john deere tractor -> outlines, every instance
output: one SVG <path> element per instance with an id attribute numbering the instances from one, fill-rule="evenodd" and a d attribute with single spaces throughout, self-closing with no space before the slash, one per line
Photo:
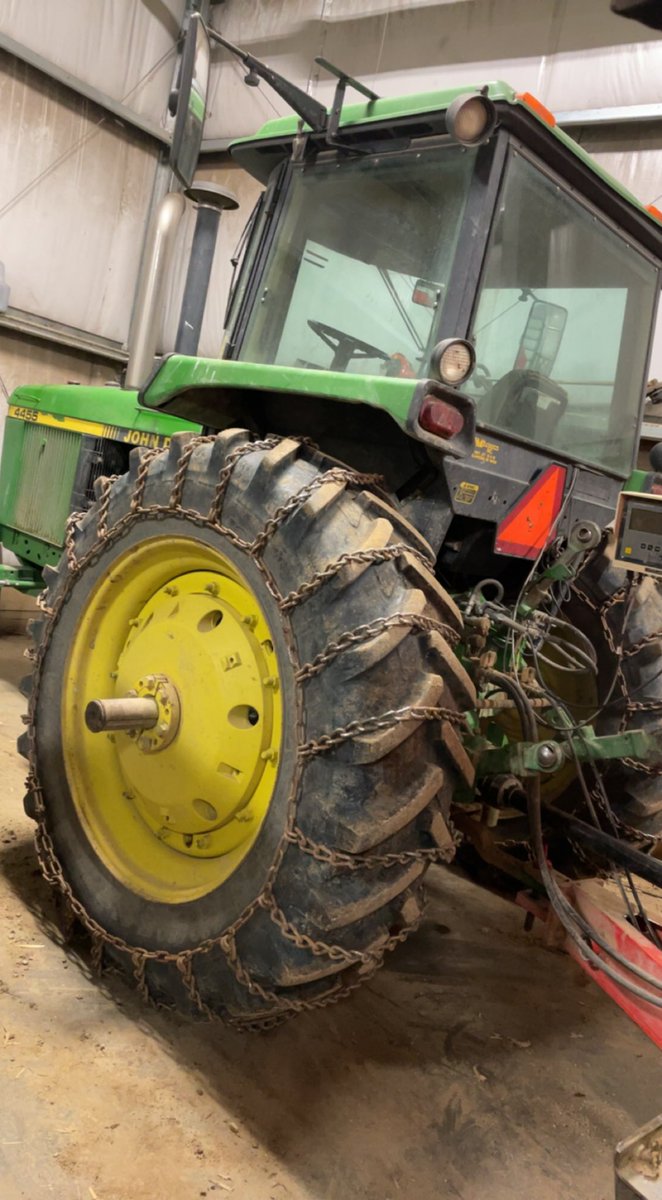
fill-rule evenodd
<path id="1" fill-rule="evenodd" d="M 25 809 L 36 822 L 39 859 L 65 910 L 91 936 L 94 960 L 123 965 L 145 995 L 182 1008 L 260 1029 L 344 996 L 373 973 L 420 920 L 425 869 L 455 856 L 549 900 L 585 959 L 622 980 L 615 957 L 572 905 L 558 880 L 618 870 L 660 883 L 662 864 L 654 855 L 662 829 L 662 600 L 653 576 L 662 572 L 662 475 L 634 469 L 660 282 L 662 215 L 637 203 L 561 130 L 540 102 L 501 83 L 381 100 L 341 72 L 330 112 L 243 52 L 228 48 L 290 100 L 296 115 L 271 122 L 231 148 L 236 162 L 265 186 L 247 231 L 221 358 L 166 355 L 142 386 L 140 408 L 194 427 L 174 434 L 167 448 L 135 445 L 119 478 L 111 470 L 94 481 L 95 501 L 70 528 L 62 560 L 48 568 L 34 640 L 27 727 L 19 745 L 30 766 Z M 26 389 L 11 416 L 38 430 L 40 390 Z M 651 978 L 634 966 L 625 981 L 654 1005 Z M 343 104 L 349 86 L 363 92 L 359 104 Z"/>

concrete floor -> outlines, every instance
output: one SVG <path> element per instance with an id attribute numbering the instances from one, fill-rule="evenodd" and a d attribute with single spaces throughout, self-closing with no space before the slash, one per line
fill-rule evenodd
<path id="1" fill-rule="evenodd" d="M 23 768 L 13 749 L 24 704 L 15 686 L 25 667 L 21 638 L 0 640 L 0 1185 L 1 1200 L 220 1200 L 227 1193 L 243 1200 L 610 1200 L 614 1193 L 611 1162 L 613 1143 L 662 1109 L 662 1069 L 658 1052 L 565 956 L 547 950 L 522 929 L 522 913 L 448 871 L 431 873 L 431 901 L 425 926 L 369 985 L 338 1007 L 303 1018 L 269 1035 L 248 1036 L 150 1011 L 118 979 L 91 980 L 76 957 L 53 941 L 51 896 L 36 868 L 29 823 L 21 811 Z"/>

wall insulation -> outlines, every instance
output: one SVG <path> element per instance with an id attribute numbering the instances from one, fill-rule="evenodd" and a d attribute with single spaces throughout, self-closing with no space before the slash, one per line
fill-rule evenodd
<path id="1" fill-rule="evenodd" d="M 118 126 L 100 110 L 8 54 L 0 51 L 0 228 L 0 258 L 5 265 L 11 305 L 121 342 L 126 338 L 134 285 L 157 158 L 155 145 L 143 135 Z"/>
<path id="2" fill-rule="evenodd" d="M 0 39 L 9 38 L 53 63 L 76 79 L 86 82 L 137 112 L 163 125 L 168 93 L 171 85 L 176 43 L 185 8 L 184 0 L 89 0 L 2 0 L 0 7 Z"/>

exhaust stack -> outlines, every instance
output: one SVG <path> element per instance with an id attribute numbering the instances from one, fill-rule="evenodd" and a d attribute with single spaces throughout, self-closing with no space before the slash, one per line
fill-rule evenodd
<path id="1" fill-rule="evenodd" d="M 186 192 L 187 197 L 193 202 L 197 210 L 196 221 L 184 290 L 174 352 L 185 355 L 195 355 L 198 349 L 221 212 L 238 208 L 239 204 L 234 194 L 221 186 L 210 182 L 194 182 Z"/>
<path id="2" fill-rule="evenodd" d="M 149 231 L 144 262 L 137 293 L 135 310 L 136 314 L 129 337 L 129 356 L 124 387 L 140 389 L 144 385 L 152 370 L 156 351 L 162 307 L 161 301 L 166 271 L 172 259 L 172 254 L 178 227 L 186 206 L 184 196 L 180 193 L 168 193 L 160 203 Z"/>

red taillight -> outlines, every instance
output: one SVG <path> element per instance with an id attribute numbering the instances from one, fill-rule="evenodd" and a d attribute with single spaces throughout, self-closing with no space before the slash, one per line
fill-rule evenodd
<path id="1" fill-rule="evenodd" d="M 448 440 L 460 433 L 464 427 L 464 416 L 449 404 L 432 396 L 426 396 L 423 401 L 418 418 L 419 424 L 422 428 L 436 436 Z"/>

